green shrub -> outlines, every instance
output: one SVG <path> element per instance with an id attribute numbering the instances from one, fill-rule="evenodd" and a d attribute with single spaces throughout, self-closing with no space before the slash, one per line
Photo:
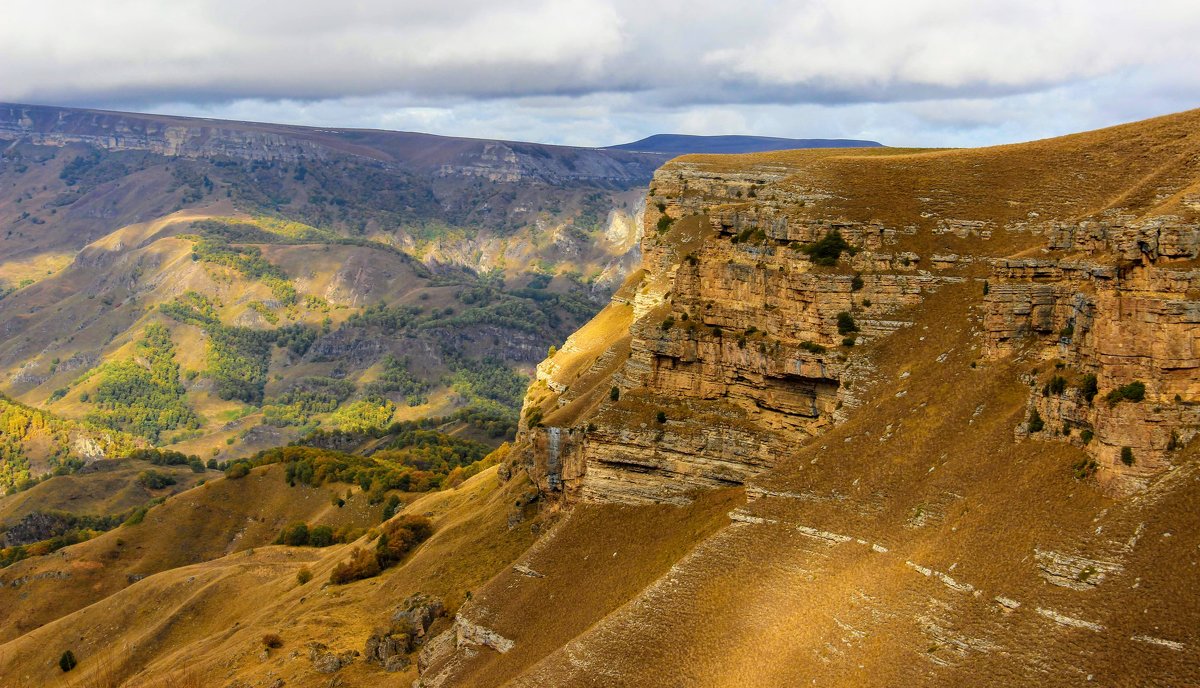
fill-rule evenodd
<path id="1" fill-rule="evenodd" d="M 827 353 L 827 348 L 819 344 L 806 340 L 799 344 L 800 348 L 810 353 L 818 354 Z"/>
<path id="2" fill-rule="evenodd" d="M 656 415 L 656 419 L 657 423 L 662 424 L 666 422 L 667 419 L 666 412 L 659 410 Z"/>
<path id="3" fill-rule="evenodd" d="M 1043 388 L 1043 396 L 1060 395 L 1065 391 L 1067 384 L 1065 377 L 1055 375 Z"/>
<path id="4" fill-rule="evenodd" d="M 1132 466 L 1134 463 L 1134 455 L 1131 447 L 1126 446 L 1121 448 L 1120 458 L 1123 464 L 1127 466 Z"/>
<path id="5" fill-rule="evenodd" d="M 846 335 L 860 331 L 858 326 L 852 315 L 848 312 L 843 311 L 838 313 L 836 317 L 837 321 L 837 330 L 839 334 Z"/>
<path id="6" fill-rule="evenodd" d="M 1031 433 L 1041 432 L 1044 428 L 1044 422 L 1037 409 L 1036 408 L 1031 411 L 1027 424 L 1028 431 Z"/>
<path id="7" fill-rule="evenodd" d="M 1137 380 L 1112 390 L 1106 395 L 1106 401 L 1111 405 L 1115 405 L 1123 401 L 1128 401 L 1136 403 L 1144 400 L 1145 394 L 1145 383 L 1138 381 Z"/>
<path id="8" fill-rule="evenodd" d="M 1094 432 L 1090 428 L 1086 428 L 1080 432 L 1080 437 L 1082 441 L 1086 445 L 1090 443 L 1094 437 Z"/>
<path id="9" fill-rule="evenodd" d="M 298 585 L 304 585 L 311 581 L 313 577 L 312 571 L 310 570 L 308 566 L 303 566 L 297 573 L 296 577 Z"/>
<path id="10" fill-rule="evenodd" d="M 387 521 L 394 517 L 401 505 L 401 501 L 397 495 L 390 495 L 387 499 L 382 514 L 382 520 Z"/>
<path id="11" fill-rule="evenodd" d="M 1098 387 L 1097 376 L 1094 374 L 1086 374 L 1081 382 L 1080 392 L 1084 399 L 1091 404 L 1098 393 Z"/>
<path id="12" fill-rule="evenodd" d="M 140 473 L 137 479 L 138 484 L 148 489 L 155 490 L 161 489 L 176 484 L 175 478 L 168 474 L 152 470 L 147 470 Z"/>
<path id="13" fill-rule="evenodd" d="M 848 336 L 843 338 L 842 345 L 846 347 L 851 347 L 855 346 L 856 342 L 856 338 L 853 336 Z"/>
<path id="14" fill-rule="evenodd" d="M 659 233 L 666 233 L 670 228 L 674 221 L 670 216 L 664 214 L 657 220 L 656 227 Z"/>
<path id="15" fill-rule="evenodd" d="M 285 527 L 274 543 L 292 546 L 305 546 L 309 544 L 310 535 L 307 523 L 299 522 Z"/>
<path id="16" fill-rule="evenodd" d="M 251 469 L 250 465 L 245 462 L 237 462 L 226 468 L 225 473 L 226 478 L 231 479 L 239 479 L 243 478 L 249 474 Z"/>
<path id="17" fill-rule="evenodd" d="M 334 534 L 332 527 L 327 525 L 319 525 L 309 529 L 308 546 L 319 548 L 327 547 L 333 545 L 337 540 Z"/>
<path id="18" fill-rule="evenodd" d="M 76 667 L 78 663 L 75 656 L 71 650 L 67 650 L 60 656 L 59 665 L 62 672 L 65 673 L 72 671 Z"/>
<path id="19" fill-rule="evenodd" d="M 819 241 L 803 245 L 800 250 L 809 256 L 813 263 L 824 266 L 832 266 L 839 260 L 842 253 L 845 252 L 853 256 L 859 251 L 842 238 L 839 230 L 835 229 L 829 232 Z"/>
<path id="20" fill-rule="evenodd" d="M 852 291 L 856 292 L 864 288 L 865 283 L 861 275 L 862 274 L 855 274 L 851 281 L 851 287 Z"/>
<path id="21" fill-rule="evenodd" d="M 620 396 L 620 390 L 618 386 L 612 386 L 610 390 L 610 400 L 615 402 L 619 400 Z"/>

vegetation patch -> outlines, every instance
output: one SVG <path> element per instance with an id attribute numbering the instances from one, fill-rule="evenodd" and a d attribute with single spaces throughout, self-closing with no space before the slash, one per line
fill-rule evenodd
<path id="1" fill-rule="evenodd" d="M 174 360 L 175 350 L 168 329 L 160 324 L 150 324 L 146 329 L 143 337 L 135 346 L 133 358 L 105 365 L 96 388 L 89 398 L 98 408 L 87 415 L 87 419 L 98 425 L 139 435 L 157 443 L 164 431 L 178 429 L 198 429 L 202 419 L 187 405 L 184 388 L 180 381 L 179 366 Z"/>
<path id="2" fill-rule="evenodd" d="M 1110 405 L 1115 405 L 1123 401 L 1128 401 L 1136 403 L 1144 400 L 1145 396 L 1145 384 L 1140 381 L 1135 381 L 1109 391 L 1106 396 L 1106 400 Z"/>
<path id="3" fill-rule="evenodd" d="M 818 241 L 802 245 L 799 250 L 808 256 L 814 264 L 824 266 L 834 266 L 840 258 L 842 253 L 847 253 L 853 257 L 859 250 L 847 242 L 837 229 L 833 229 Z"/>
<path id="4" fill-rule="evenodd" d="M 374 549 L 356 548 L 349 561 L 338 564 L 331 573 L 330 584 L 341 585 L 375 576 L 400 562 L 417 546 L 429 538 L 433 531 L 432 523 L 426 517 L 409 515 L 401 517 L 386 524 L 378 538 Z"/>

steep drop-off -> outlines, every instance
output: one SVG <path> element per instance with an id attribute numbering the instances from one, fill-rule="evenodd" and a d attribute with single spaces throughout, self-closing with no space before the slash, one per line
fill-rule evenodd
<path id="1" fill-rule="evenodd" d="M 742 486 L 746 503 L 654 583 L 576 633 L 555 631 L 557 611 L 522 599 L 589 596 L 620 571 L 578 570 L 518 583 L 493 581 L 464 620 L 512 641 L 502 654 L 471 655 L 469 642 L 430 659 L 423 685 L 867 685 L 1190 684 L 1200 680 L 1195 619 L 1200 602 L 1189 590 L 1196 552 L 1196 380 L 1197 244 L 1200 228 L 1200 111 L 1031 144 L 963 151 L 811 151 L 736 157 L 684 157 L 665 166 L 651 183 L 642 265 L 603 312 L 539 367 L 509 471 L 530 476 L 583 542 L 607 529 L 580 523 L 581 504 L 691 504 L 709 488 Z M 551 539 L 528 557 L 534 571 L 566 545 Z"/>

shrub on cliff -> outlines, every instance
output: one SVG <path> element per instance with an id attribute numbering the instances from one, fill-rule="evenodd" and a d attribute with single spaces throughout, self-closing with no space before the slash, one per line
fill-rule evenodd
<path id="1" fill-rule="evenodd" d="M 843 252 L 853 256 L 859 251 L 847 242 L 841 235 L 839 230 L 835 229 L 829 232 L 821 239 L 815 242 L 803 245 L 800 250 L 811 258 L 814 264 L 825 266 L 835 265 Z"/>
<path id="2" fill-rule="evenodd" d="M 848 312 L 843 311 L 837 314 L 837 329 L 839 334 L 846 335 L 860 331 L 852 315 Z"/>
<path id="3" fill-rule="evenodd" d="M 1037 409 L 1033 409 L 1030 414 L 1027 426 L 1029 432 L 1034 433 L 1042 431 L 1044 428 L 1044 422 Z"/>
<path id="4" fill-rule="evenodd" d="M 1084 399 L 1091 404 L 1098 392 L 1097 376 L 1093 374 L 1088 374 L 1081 380 L 1080 392 Z"/>
<path id="5" fill-rule="evenodd" d="M 1123 464 L 1127 466 L 1132 466 L 1134 463 L 1134 456 L 1131 447 L 1126 446 L 1121 448 L 1120 458 Z"/>
<path id="6" fill-rule="evenodd" d="M 1145 394 L 1145 384 L 1139 381 L 1135 381 L 1114 389 L 1107 394 L 1106 399 L 1110 405 L 1115 405 L 1123 401 L 1140 402 L 1144 400 Z"/>
<path id="7" fill-rule="evenodd" d="M 1043 388 L 1043 396 L 1046 397 L 1053 395 L 1060 395 L 1065 391 L 1067 382 L 1064 377 L 1055 375 Z"/>

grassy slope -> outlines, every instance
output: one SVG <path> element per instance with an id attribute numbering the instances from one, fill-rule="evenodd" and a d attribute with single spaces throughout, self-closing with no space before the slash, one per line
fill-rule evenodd
<path id="1" fill-rule="evenodd" d="M 466 596 L 516 558 L 531 542 L 530 521 L 510 529 L 507 518 L 515 495 L 525 488 L 517 481 L 500 484 L 492 468 L 453 490 L 428 495 L 411 503 L 404 513 L 428 514 L 435 523 L 436 533 L 400 566 L 379 577 L 338 587 L 323 586 L 333 566 L 347 557 L 354 544 L 336 546 L 322 550 L 273 546 L 246 550 L 257 520 L 285 504 L 294 504 L 297 489 L 282 488 L 286 498 L 242 517 L 248 529 L 236 552 L 215 560 L 165 571 L 122 589 L 90 606 L 0 646 L 0 676 L 11 677 L 17 686 L 43 685 L 57 679 L 56 661 L 68 640 L 82 662 L 70 685 L 112 685 L 129 678 L 129 685 L 144 685 L 177 672 L 200 679 L 200 685 L 223 684 L 234 678 L 254 682 L 282 677 L 290 685 L 327 685 L 330 676 L 315 673 L 303 648 L 308 641 L 323 641 L 336 650 L 360 650 L 373 627 L 385 624 L 394 608 L 411 593 L 422 592 L 442 598 L 453 612 Z M 186 494 L 165 504 L 156 531 L 195 527 L 193 509 L 216 509 L 235 499 L 236 481 L 219 481 L 189 500 Z M 389 674 L 359 661 L 338 673 L 345 685 L 409 685 L 415 674 Z M 281 634 L 285 648 L 260 661 L 261 637 L 267 632 Z M 267 483 L 284 485 L 277 475 L 257 475 L 244 480 L 260 494 Z M 296 573 L 303 566 L 309 566 L 316 576 L 308 585 L 297 586 Z M 66 550 L 73 561 L 82 561 L 91 554 L 78 547 Z M 223 539 L 197 532 L 195 541 L 219 545 Z M 112 684 L 98 682 L 98 676 L 116 679 Z M 54 595 L 70 594 L 61 588 Z"/>
<path id="2" fill-rule="evenodd" d="M 33 511 L 59 510 L 82 515 L 99 515 L 120 514 L 144 504 L 154 498 L 192 487 L 199 481 L 219 476 L 216 472 L 194 473 L 189 466 L 157 466 L 145 461 L 122 459 L 97 464 L 86 472 L 53 477 L 27 490 L 0 499 L 0 524 L 12 524 Z M 138 475 L 146 469 L 168 474 L 177 480 L 177 484 L 161 490 L 149 490 L 137 483 Z"/>
<path id="3" fill-rule="evenodd" d="M 285 525 L 298 521 L 342 525 L 368 526 L 377 523 L 382 506 L 369 507 L 359 489 L 342 510 L 331 504 L 333 494 L 344 494 L 350 487 L 339 483 L 318 488 L 287 486 L 280 465 L 257 469 L 243 480 L 218 480 L 179 494 L 162 505 L 150 510 L 142 524 L 122 527 L 55 554 L 22 561 L 0 572 L 0 579 L 8 584 L 0 588 L 0 602 L 11 611 L 0 626 L 0 639 L 9 640 L 124 589 L 131 583 L 130 576 L 143 576 L 212 559 L 271 543 Z M 21 578 L 34 578 L 23 586 L 13 588 L 12 581 Z"/>
<path id="4" fill-rule="evenodd" d="M 535 580 L 496 581 L 481 594 L 477 621 L 514 640 L 518 649 L 502 656 L 491 653 L 466 665 L 448 685 L 612 685 L 616 684 L 732 686 L 819 683 L 830 685 L 959 685 L 970 676 L 971 685 L 1072 684 L 1093 673 L 1117 684 L 1131 676 L 1169 682 L 1200 680 L 1190 654 L 1200 638 L 1191 620 L 1200 612 L 1200 601 L 1186 590 L 1198 544 L 1196 448 L 1189 450 L 1178 470 L 1137 501 L 1119 502 L 1071 476 L 1079 450 L 1058 443 L 1014 442 L 1011 429 L 1022 420 L 1027 392 L 1015 376 L 1034 362 L 1010 361 L 974 368 L 973 283 L 932 296 L 912 327 L 861 353 L 874 359 L 880 371 L 871 404 L 843 425 L 807 445 L 752 485 L 784 495 L 760 497 L 741 508 L 766 524 L 734 523 L 707 537 L 680 562 L 614 612 L 595 610 L 611 573 L 585 565 Z M 1079 592 L 1046 584 L 1040 574 L 1034 549 L 1080 554 L 1125 566 L 1093 590 Z M 663 525 L 661 514 L 641 513 L 632 523 L 614 515 L 589 523 L 587 506 L 571 517 L 578 529 L 569 541 L 553 540 L 538 550 L 558 557 L 614 532 L 628 533 L 631 546 L 645 546 L 638 529 Z M 1064 627 L 1036 612 L 1039 607 L 1106 626 L 1102 633 Z M 527 589 L 539 600 L 567 599 L 590 620 L 561 624 L 562 609 L 528 600 Z M 910 561 L 972 586 L 981 594 L 955 590 L 908 567 Z M 1185 643 L 1187 655 L 1130 639 L 1143 634 Z M 519 648 L 559 648 L 532 666 L 518 665 Z M 831 543 L 807 535 L 798 526 L 849 536 L 849 542 Z M 625 561 L 625 575 L 636 575 L 649 560 L 644 555 Z M 992 598 L 1000 594 L 1023 603 L 1009 615 Z M 1144 544 L 1128 553 L 1125 546 L 1138 531 Z"/>

